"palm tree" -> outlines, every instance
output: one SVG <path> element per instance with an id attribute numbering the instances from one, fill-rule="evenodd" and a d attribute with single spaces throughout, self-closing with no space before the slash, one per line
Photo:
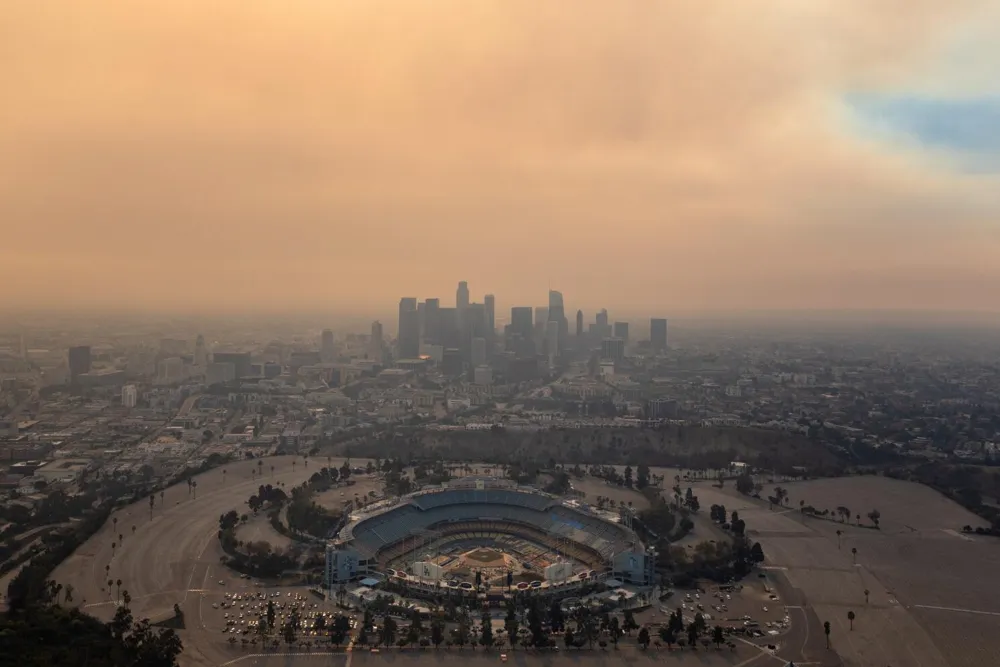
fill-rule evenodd
<path id="1" fill-rule="evenodd" d="M 112 519 L 114 528 L 116 529 L 118 519 L 119 518 L 115 517 Z"/>
<path id="2" fill-rule="evenodd" d="M 115 547 L 116 549 L 116 543 L 112 541 L 111 545 L 113 557 L 114 557 Z"/>
<path id="3" fill-rule="evenodd" d="M 116 581 L 117 593 L 117 594 L 120 599 L 121 588 L 122 582 L 121 578 Z"/>
<path id="4" fill-rule="evenodd" d="M 134 535 L 136 530 L 136 526 L 134 525 L 132 525 L 131 528 L 132 534 Z"/>
<path id="5" fill-rule="evenodd" d="M 192 490 L 194 495 L 193 496 L 195 500 L 197 497 L 196 491 L 197 487 L 197 482 L 192 480 L 191 484 Z"/>
<path id="6" fill-rule="evenodd" d="M 831 648 L 830 647 L 830 641 L 831 625 L 829 621 L 825 621 L 823 625 L 826 638 L 827 649 Z"/>
<path id="7" fill-rule="evenodd" d="M 65 602 L 68 603 L 73 601 L 73 597 L 72 595 L 74 588 L 72 584 L 67 584 L 64 588 Z"/>
<path id="8" fill-rule="evenodd" d="M 850 630 L 853 630 L 853 621 L 855 620 L 856 616 L 854 612 L 853 611 L 849 611 L 847 615 L 847 617 L 850 623 Z"/>
<path id="9" fill-rule="evenodd" d="M 114 585 L 114 581 L 110 579 L 109 579 L 107 583 L 108 588 L 109 598 L 111 597 L 112 592 L 112 588 Z"/>
<path id="10" fill-rule="evenodd" d="M 110 564 L 105 566 L 106 574 L 107 575 L 109 575 L 110 568 Z"/>
<path id="11" fill-rule="evenodd" d="M 854 564 L 856 564 L 857 549 L 856 547 L 852 547 L 852 555 Z"/>
<path id="12" fill-rule="evenodd" d="M 869 600 L 870 591 L 867 589 L 865 589 L 864 592 L 865 597 L 866 601 L 866 605 L 868 604 Z"/>
<path id="13" fill-rule="evenodd" d="M 838 529 L 836 532 L 838 544 L 838 550 L 840 550 L 841 546 L 841 542 L 842 530 Z"/>
<path id="14" fill-rule="evenodd" d="M 128 608 L 131 601 L 131 596 L 126 589 L 122 594 L 122 600 L 124 607 Z"/>

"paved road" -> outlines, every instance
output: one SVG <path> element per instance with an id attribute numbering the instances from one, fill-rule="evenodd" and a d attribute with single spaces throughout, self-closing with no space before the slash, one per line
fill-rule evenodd
<path id="1" fill-rule="evenodd" d="M 148 500 L 144 500 L 117 511 L 101 530 L 56 569 L 53 578 L 60 583 L 72 583 L 76 590 L 73 597 L 87 612 L 105 620 L 114 615 L 117 586 L 108 589 L 107 580 L 122 580 L 122 589 L 130 592 L 134 616 L 158 621 L 173 615 L 173 604 L 179 603 L 185 614 L 187 628 L 183 633 L 186 664 L 219 664 L 221 657 L 213 652 L 223 648 L 214 633 L 208 643 L 201 622 L 202 591 L 219 592 L 218 579 L 233 583 L 240 582 L 219 564 L 220 549 L 217 538 L 219 516 L 233 509 L 244 511 L 246 500 L 260 484 L 282 482 L 289 488 L 304 481 L 318 466 L 303 467 L 301 457 L 267 457 L 262 480 L 252 479 L 251 471 L 257 469 L 255 460 L 226 465 L 225 481 L 221 467 L 198 476 L 197 498 L 190 496 L 186 482 L 166 489 L 162 501 L 157 493 L 151 519 Z M 273 475 L 269 472 L 272 464 L 276 469 Z M 292 459 L 298 459 L 293 471 Z"/>

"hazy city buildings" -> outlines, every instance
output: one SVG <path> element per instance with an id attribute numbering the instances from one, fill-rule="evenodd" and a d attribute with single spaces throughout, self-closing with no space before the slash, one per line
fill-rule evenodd
<path id="1" fill-rule="evenodd" d="M 471 352 L 471 362 L 473 367 L 476 367 L 485 365 L 487 361 L 487 340 L 483 337 L 476 337 L 472 339 Z"/>
<path id="2" fill-rule="evenodd" d="M 329 329 L 322 330 L 320 346 L 320 358 L 322 362 L 329 363 L 335 359 L 336 355 L 334 337 L 333 331 Z"/>
<path id="3" fill-rule="evenodd" d="M 654 351 L 664 351 L 667 347 L 667 320 L 660 318 L 652 318 L 650 321 L 650 339 L 651 345 Z"/>
<path id="4" fill-rule="evenodd" d="M 629 339 L 629 322 L 616 321 L 614 324 L 613 333 L 613 337 L 621 339 L 627 343 Z"/>
<path id="5" fill-rule="evenodd" d="M 621 338 L 614 337 L 602 339 L 601 348 L 601 358 L 616 361 L 624 360 L 625 354 L 625 341 Z"/>
<path id="6" fill-rule="evenodd" d="M 185 377 L 183 360 L 179 357 L 170 357 L 160 361 L 157 368 L 157 379 L 162 382 L 169 383 L 179 382 Z"/>
<path id="7" fill-rule="evenodd" d="M 222 351 L 218 352 L 214 352 L 212 356 L 213 363 L 227 363 L 232 364 L 233 368 L 234 378 L 248 377 L 251 373 L 251 368 L 252 358 L 250 352 L 233 352 Z"/>
<path id="8" fill-rule="evenodd" d="M 79 383 L 79 376 L 89 372 L 91 368 L 91 350 L 90 346 L 75 346 L 68 349 L 68 362 L 70 382 L 75 385 Z"/>
<path id="9" fill-rule="evenodd" d="M 584 316 L 582 310 L 578 310 L 576 316 L 575 336 L 578 338 L 582 338 L 584 331 Z"/>
<path id="10" fill-rule="evenodd" d="M 196 339 L 194 359 L 194 365 L 201 369 L 205 369 L 208 363 L 208 352 L 204 337 L 203 335 L 199 334 Z"/>
<path id="11" fill-rule="evenodd" d="M 376 320 L 372 323 L 368 349 L 368 358 L 374 360 L 378 363 L 382 364 L 384 356 L 384 339 L 383 328 L 381 322 Z"/>
<path id="12" fill-rule="evenodd" d="M 456 308 L 461 311 L 468 307 L 470 303 L 470 293 L 467 281 L 459 281 L 456 293 Z"/>
<path id="13" fill-rule="evenodd" d="M 417 308 L 417 299 L 413 297 L 405 297 L 400 300 L 399 307 L 399 317 L 397 343 L 399 359 L 412 359 L 419 356 L 420 340 L 420 327 L 419 314 Z"/>
<path id="14" fill-rule="evenodd" d="M 122 396 L 121 398 L 123 407 L 130 408 L 135 408 L 138 400 L 138 388 L 132 384 L 127 384 L 122 389 Z"/>

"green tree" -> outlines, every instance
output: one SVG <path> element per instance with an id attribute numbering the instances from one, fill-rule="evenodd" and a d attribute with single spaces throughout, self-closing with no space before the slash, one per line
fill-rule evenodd
<path id="1" fill-rule="evenodd" d="M 672 650 L 672 646 L 676 643 L 676 636 L 674 630 L 669 625 L 660 628 L 659 633 L 660 638 L 663 642 L 667 646 L 668 650 Z"/>
<path id="2" fill-rule="evenodd" d="M 482 630 L 481 633 L 480 644 L 485 648 L 490 648 L 493 644 L 492 622 L 488 610 L 484 610 L 481 619 Z"/>
<path id="3" fill-rule="evenodd" d="M 383 618 L 383 625 L 381 631 L 381 642 L 385 647 L 389 647 L 396 641 L 397 622 L 391 617 L 386 614 Z"/>
<path id="4" fill-rule="evenodd" d="M 444 625 L 441 621 L 437 620 L 431 624 L 431 642 L 437 649 L 444 640 Z"/>
<path id="5" fill-rule="evenodd" d="M 519 629 L 519 625 L 516 608 L 513 599 L 507 602 L 507 612 L 505 620 L 505 628 L 511 648 L 514 649 L 516 645 Z"/>

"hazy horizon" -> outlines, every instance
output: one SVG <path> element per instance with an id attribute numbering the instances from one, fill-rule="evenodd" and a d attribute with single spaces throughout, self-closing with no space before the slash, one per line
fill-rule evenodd
<path id="1" fill-rule="evenodd" d="M 520 0 L 335 3 L 265 0 L 255 3 L 178 1 L 160 4 L 9 3 L 0 12 L 0 60 L 5 64 L 0 121 L 1 312 L 349 313 L 390 321 L 400 296 L 438 297 L 451 306 L 457 280 L 468 280 L 474 301 L 495 293 L 499 314 L 513 305 L 543 305 L 549 287 L 564 292 L 568 312 L 606 307 L 625 318 L 761 312 L 944 314 L 946 319 L 991 321 L 1000 306 L 1000 89 L 994 74 L 1000 58 L 1000 2 L 919 0 L 862 3 L 749 0 L 724 6 L 596 0 L 543 4 Z"/>

